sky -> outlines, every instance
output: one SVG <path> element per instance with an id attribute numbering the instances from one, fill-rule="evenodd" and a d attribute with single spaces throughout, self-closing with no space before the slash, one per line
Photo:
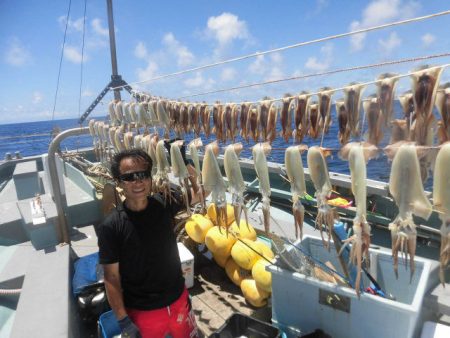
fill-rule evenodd
<path id="1" fill-rule="evenodd" d="M 172 99 L 250 84 L 388 61 L 450 52 L 450 15 L 290 49 L 160 80 L 147 81 L 156 77 L 220 61 L 405 19 L 450 10 L 449 1 L 375 0 L 370 1 L 330 0 L 281 0 L 277 1 L 259 0 L 198 0 L 192 1 L 114 0 L 113 4 L 119 74 L 136 90 Z M 84 18 L 85 1 L 72 0 L 63 55 L 59 85 L 57 80 L 70 0 L 0 0 L 0 124 L 80 117 L 110 81 L 111 67 L 106 0 L 87 0 Z M 184 98 L 189 101 L 224 102 L 242 102 L 248 100 L 259 100 L 264 97 L 281 98 L 285 93 L 294 94 L 303 91 L 315 92 L 322 87 L 340 88 L 352 82 L 367 82 L 386 72 L 405 74 L 422 64 L 439 65 L 450 63 L 449 56 L 429 60 L 288 81 L 279 83 Z M 90 116 L 106 116 L 108 103 L 114 96 L 109 92 Z M 410 89 L 411 81 L 408 76 L 399 80 L 397 94 Z M 442 74 L 441 83 L 450 81 L 450 71 L 447 67 Z M 375 93 L 375 86 L 369 84 L 363 96 Z M 130 95 L 122 90 L 122 100 L 131 100 Z M 343 93 L 337 92 L 333 98 L 338 99 Z M 83 55 L 83 26 L 85 34 Z"/>

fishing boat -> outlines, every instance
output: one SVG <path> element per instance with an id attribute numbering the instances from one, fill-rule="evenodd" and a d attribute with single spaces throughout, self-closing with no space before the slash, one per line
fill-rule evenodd
<path id="1" fill-rule="evenodd" d="M 199 328 L 204 336 L 212 336 L 227 327 L 229 317 L 238 312 L 289 337 L 306 336 L 310 337 L 331 336 L 437 337 L 436 332 L 449 332 L 450 301 L 448 282 L 446 288 L 439 282 L 441 231 L 441 213 L 434 211 L 428 219 L 413 217 L 417 228 L 416 270 L 414 276 L 400 263 L 397 280 L 394 274 L 390 252 L 392 224 L 400 209 L 388 183 L 365 178 L 367 194 L 367 219 L 372 231 L 370 249 L 372 268 L 364 270 L 363 285 L 375 284 L 385 295 L 370 294 L 365 287 L 360 295 L 348 285 L 340 285 L 306 274 L 297 262 L 312 259 L 322 270 L 325 262 L 332 262 L 331 274 L 345 275 L 346 263 L 333 247 L 342 246 L 341 239 L 334 237 L 329 251 L 322 243 L 316 221 L 323 208 L 318 202 L 313 171 L 305 167 L 305 193 L 299 198 L 306 211 L 303 223 L 303 240 L 299 240 L 295 229 L 292 205 L 293 195 L 285 166 L 268 161 L 266 166 L 270 192 L 270 220 L 272 237 L 267 232 L 265 214 L 267 207 L 260 176 L 255 168 L 256 156 L 238 159 L 245 187 L 244 199 L 249 221 L 257 231 L 261 240 L 270 242 L 277 247 L 277 260 L 266 270 L 272 273 L 272 295 L 268 305 L 258 308 L 246 302 L 238 287 L 228 280 L 223 270 L 211 259 L 211 255 L 181 232 L 179 237 L 195 256 L 195 286 L 190 289 Z M 105 187 L 112 183 L 108 170 L 108 153 L 119 150 L 109 143 L 99 124 L 92 121 L 88 126 L 63 131 L 54 137 L 46 154 L 5 160 L 0 163 L 0 207 L 2 218 L 0 225 L 0 337 L 27 337 L 31 336 L 54 337 L 85 337 L 97 334 L 97 321 L 85 320 L 83 310 L 103 308 L 106 297 L 101 285 L 95 263 L 92 272 L 94 281 L 81 290 L 96 291 L 83 298 L 73 285 L 80 258 L 93 258 L 98 250 L 95 228 L 103 218 L 106 201 Z M 115 51 L 115 40 L 111 37 L 112 80 L 80 118 L 81 125 L 109 90 L 114 90 L 115 100 L 110 106 L 114 112 L 121 103 L 120 89 L 127 89 L 135 103 L 156 104 L 150 124 L 162 137 L 167 126 L 158 113 L 160 101 L 168 109 L 168 102 L 134 90 L 118 75 Z M 359 212 L 352 187 L 352 175 L 331 171 L 328 175 L 334 195 L 326 200 L 339 217 L 339 226 L 350 228 Z M 60 145 L 64 139 L 91 133 L 95 147 L 61 152 Z M 231 184 L 225 173 L 225 159 L 222 150 L 216 159 L 225 181 Z M 107 0 L 110 36 L 114 38 L 114 30 L 111 0 Z M 206 153 L 202 148 L 199 152 L 200 164 L 205 159 Z M 208 127 L 215 126 L 212 114 L 208 118 Z M 232 204 L 232 193 L 226 192 L 227 201 Z M 273 127 L 277 135 L 282 129 L 281 124 Z M 424 195 L 430 200 L 433 192 L 425 191 Z M 329 89 L 323 89 L 320 95 L 325 96 Z M 178 182 L 175 177 L 169 176 L 171 182 Z M 110 116 L 108 122 L 112 125 L 114 121 Z M 169 130 L 173 137 L 177 132 Z M 211 139 L 222 137 L 216 134 Z M 272 109 L 268 104 L 267 113 Z"/>

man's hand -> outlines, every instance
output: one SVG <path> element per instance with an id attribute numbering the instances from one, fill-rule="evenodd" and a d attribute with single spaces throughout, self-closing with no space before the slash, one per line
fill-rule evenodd
<path id="1" fill-rule="evenodd" d="M 131 320 L 128 316 L 125 316 L 124 318 L 118 321 L 118 323 L 121 329 L 121 336 L 125 338 L 140 338 L 142 337 L 138 328 Z"/>

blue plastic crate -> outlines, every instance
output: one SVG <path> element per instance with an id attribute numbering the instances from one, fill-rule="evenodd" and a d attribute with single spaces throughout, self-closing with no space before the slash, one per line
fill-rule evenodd
<path id="1" fill-rule="evenodd" d="M 98 323 L 100 333 L 101 333 L 103 338 L 112 338 L 121 334 L 121 331 L 117 321 L 114 314 L 112 310 L 111 310 L 100 315 Z"/>

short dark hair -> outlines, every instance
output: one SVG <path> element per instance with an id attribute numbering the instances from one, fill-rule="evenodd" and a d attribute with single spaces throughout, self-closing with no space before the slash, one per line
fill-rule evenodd
<path id="1" fill-rule="evenodd" d="M 131 149 L 127 150 L 124 150 L 120 152 L 115 154 L 112 160 L 111 165 L 111 173 L 113 178 L 117 180 L 121 174 L 120 171 L 120 164 L 123 159 L 127 158 L 131 158 L 145 162 L 147 165 L 147 169 L 150 173 L 152 169 L 152 164 L 153 166 L 152 160 L 148 154 L 144 150 L 140 149 Z"/>

